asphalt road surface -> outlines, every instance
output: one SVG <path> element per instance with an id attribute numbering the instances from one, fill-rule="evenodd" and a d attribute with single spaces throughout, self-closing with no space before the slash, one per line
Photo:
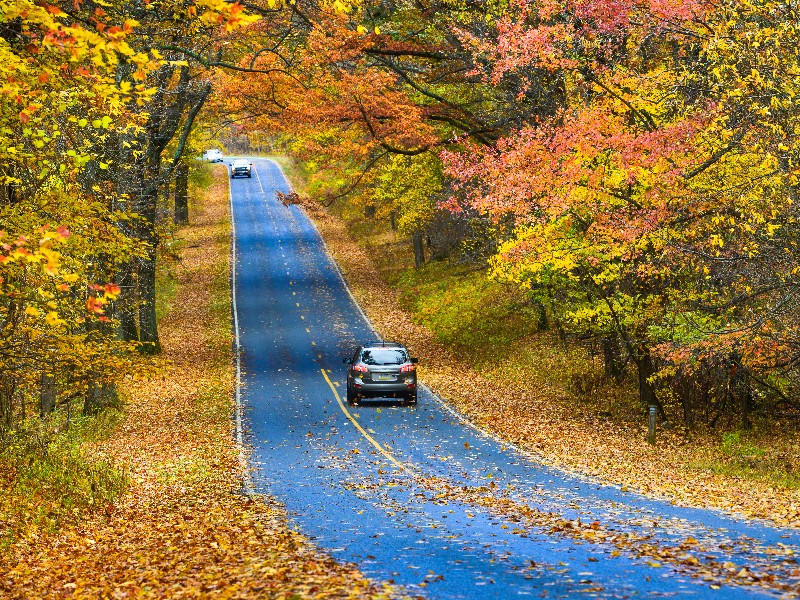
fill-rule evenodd
<path id="1" fill-rule="evenodd" d="M 427 390 L 421 390 L 417 407 L 403 407 L 393 401 L 374 401 L 349 409 L 344 401 L 345 371 L 342 358 L 351 355 L 357 343 L 377 337 L 350 295 L 315 228 L 299 207 L 278 202 L 275 191 L 288 192 L 291 188 L 275 162 L 254 158 L 253 176 L 230 181 L 236 243 L 235 305 L 241 348 L 243 420 L 255 490 L 275 496 L 285 504 L 296 527 L 338 560 L 355 563 L 369 577 L 406 586 L 408 593 L 434 599 L 540 597 L 659 597 L 730 598 L 779 597 L 777 586 L 800 591 L 800 573 L 794 555 L 800 552 L 800 534 L 730 518 L 718 512 L 680 508 L 547 468 L 525 454 L 474 429 Z"/>

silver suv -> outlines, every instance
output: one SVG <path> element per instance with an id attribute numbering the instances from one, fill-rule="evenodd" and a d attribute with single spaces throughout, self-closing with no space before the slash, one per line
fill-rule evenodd
<path id="1" fill-rule="evenodd" d="M 347 365 L 347 401 L 349 405 L 354 406 L 363 398 L 387 397 L 400 398 L 407 404 L 417 404 L 417 359 L 410 357 L 406 348 L 401 344 L 393 342 L 375 342 L 358 347 L 352 358 L 343 359 Z"/>

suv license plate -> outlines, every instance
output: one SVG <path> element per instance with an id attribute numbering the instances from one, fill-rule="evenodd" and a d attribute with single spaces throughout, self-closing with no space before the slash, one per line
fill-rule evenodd
<path id="1" fill-rule="evenodd" d="M 393 375 L 389 374 L 375 374 L 373 378 L 379 381 L 392 381 L 395 379 Z"/>

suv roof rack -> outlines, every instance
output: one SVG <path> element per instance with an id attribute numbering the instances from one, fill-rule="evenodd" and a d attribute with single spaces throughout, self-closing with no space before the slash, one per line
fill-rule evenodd
<path id="1" fill-rule="evenodd" d="M 374 347 L 378 346 L 383 347 L 402 347 L 402 344 L 396 342 L 388 341 L 376 341 L 372 342 L 364 343 L 364 347 Z"/>

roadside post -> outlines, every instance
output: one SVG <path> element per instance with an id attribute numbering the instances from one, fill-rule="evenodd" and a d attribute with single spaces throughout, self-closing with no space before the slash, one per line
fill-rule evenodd
<path id="1" fill-rule="evenodd" d="M 656 425 L 657 407 L 654 405 L 649 406 L 648 421 L 648 429 L 647 442 L 652 445 L 655 445 L 656 436 L 655 431 Z"/>

